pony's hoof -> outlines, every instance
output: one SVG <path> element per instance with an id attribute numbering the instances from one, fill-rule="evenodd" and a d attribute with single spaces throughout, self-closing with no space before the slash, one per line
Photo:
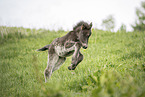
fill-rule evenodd
<path id="1" fill-rule="evenodd" d="M 68 69 L 71 70 L 72 70 L 71 66 L 69 66 Z"/>

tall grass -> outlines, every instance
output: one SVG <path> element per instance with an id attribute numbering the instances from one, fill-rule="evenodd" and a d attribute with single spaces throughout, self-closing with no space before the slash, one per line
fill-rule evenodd
<path id="1" fill-rule="evenodd" d="M 44 46 L 51 43 L 55 38 L 60 37 L 68 33 L 64 31 L 59 31 L 57 32 L 53 31 L 49 31 L 41 29 L 40 31 L 36 30 L 36 34 L 29 37 L 25 37 L 28 35 L 25 35 L 21 38 L 16 38 L 15 34 L 10 37 L 4 38 L 8 40 L 3 42 L 3 44 L 0 44 L 0 89 L 0 97 L 9 97 L 7 96 L 16 97 L 22 97 L 26 96 L 33 97 L 90 97 L 144 97 L 145 95 L 145 43 L 144 45 L 145 39 L 145 32 L 140 33 L 136 32 L 129 32 L 123 33 L 119 32 L 117 33 L 107 32 L 99 30 L 93 29 L 92 34 L 89 41 L 89 45 L 88 50 L 80 49 L 84 56 L 84 60 L 79 64 L 75 71 L 70 71 L 66 68 L 71 64 L 71 57 L 67 58 L 66 62 L 61 66 L 59 70 L 55 71 L 52 75 L 48 83 L 44 83 L 44 70 L 47 65 L 47 52 L 36 52 L 35 50 Z M 15 36 L 15 39 L 10 38 Z M 26 32 L 30 32 L 25 29 Z"/>
<path id="2" fill-rule="evenodd" d="M 38 29 L 34 29 L 19 27 L 12 27 L 0 26 L 0 42 L 3 43 L 8 40 L 16 40 L 29 37 L 33 37 L 39 35 L 43 33 L 47 33 L 51 31 L 44 29 L 40 29 L 36 30 Z"/>

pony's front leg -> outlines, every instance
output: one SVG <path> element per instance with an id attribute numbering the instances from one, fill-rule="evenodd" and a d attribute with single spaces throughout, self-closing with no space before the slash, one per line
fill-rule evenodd
<path id="1" fill-rule="evenodd" d="M 72 57 L 71 67 L 70 65 L 68 68 L 70 70 L 74 70 L 79 63 L 83 60 L 83 56 L 80 52 L 79 49 L 80 51 L 81 46 L 78 44 L 76 44 L 75 51 Z"/>
<path id="2" fill-rule="evenodd" d="M 83 55 L 79 52 L 78 56 L 76 57 L 78 58 L 72 58 L 72 61 L 71 66 L 68 67 L 69 70 L 75 70 L 75 69 L 79 63 L 83 60 Z"/>

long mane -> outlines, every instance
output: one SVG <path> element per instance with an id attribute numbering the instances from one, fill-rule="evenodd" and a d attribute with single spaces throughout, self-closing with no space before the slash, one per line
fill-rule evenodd
<path id="1" fill-rule="evenodd" d="M 73 28 L 73 30 L 75 30 L 79 27 L 83 25 L 87 27 L 88 25 L 89 24 L 83 21 L 81 21 L 77 23 Z"/>

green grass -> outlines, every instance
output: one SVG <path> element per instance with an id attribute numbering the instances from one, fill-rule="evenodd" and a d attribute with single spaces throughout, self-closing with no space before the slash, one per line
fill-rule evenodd
<path id="1" fill-rule="evenodd" d="M 41 30 L 43 32 L 41 34 L 39 29 L 35 32 L 37 33 L 28 35 L 31 32 L 22 35 L 22 37 L 17 37 L 15 34 L 8 38 L 6 34 L 1 40 L 0 49 L 0 97 L 144 97 L 145 95 L 145 32 L 139 33 L 137 32 L 119 33 L 106 32 L 92 29 L 92 35 L 89 41 L 89 45 L 88 50 L 80 49 L 84 56 L 84 60 L 79 64 L 75 71 L 70 71 L 66 68 L 71 64 L 71 57 L 67 58 L 66 62 L 61 66 L 59 70 L 55 71 L 52 75 L 48 83 L 44 83 L 44 77 L 43 73 L 47 65 L 47 52 L 36 52 L 35 50 L 44 46 L 51 43 L 55 38 L 60 37 L 66 34 L 68 32 L 60 31 L 56 32 L 52 31 Z"/>

